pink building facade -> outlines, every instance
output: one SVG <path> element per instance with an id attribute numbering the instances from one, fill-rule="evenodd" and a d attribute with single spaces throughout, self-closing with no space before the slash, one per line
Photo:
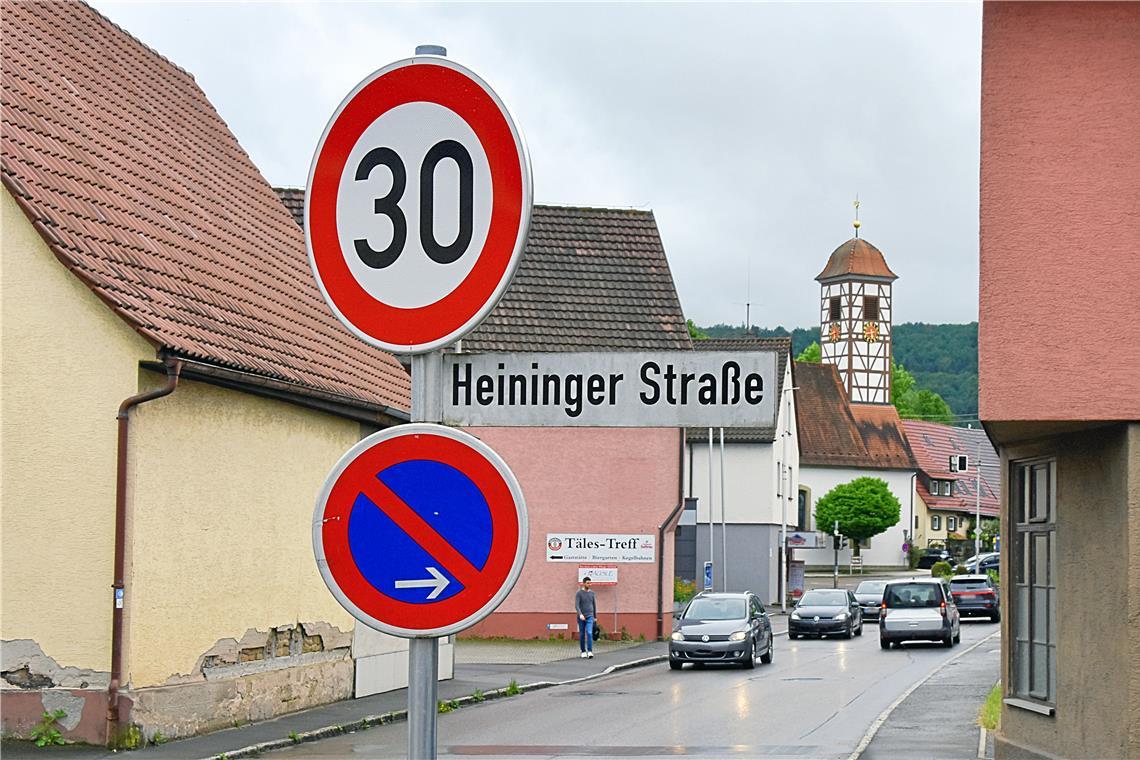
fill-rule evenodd
<path id="1" fill-rule="evenodd" d="M 980 417 L 1001 458 L 1002 546 L 1002 713 L 995 751 L 997 757 L 1140 757 L 1140 333 L 1135 317 L 1140 277 L 1140 3 L 1010 3 L 988 2 L 984 5 L 982 82 L 979 349 Z"/>

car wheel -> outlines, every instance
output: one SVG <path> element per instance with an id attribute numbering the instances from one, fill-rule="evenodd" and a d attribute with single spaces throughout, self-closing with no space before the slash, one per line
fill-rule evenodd
<path id="1" fill-rule="evenodd" d="M 949 648 L 953 646 L 953 637 L 948 633 L 942 640 L 942 646 Z"/>
<path id="2" fill-rule="evenodd" d="M 790 640 L 796 640 L 799 638 L 799 634 L 795 633 L 793 633 L 789 631 L 788 635 Z"/>
<path id="3" fill-rule="evenodd" d="M 1000 622 L 1001 618 L 1000 611 L 990 616 L 990 622 L 995 623 Z"/>
<path id="4" fill-rule="evenodd" d="M 767 651 L 760 657 L 762 664 L 772 664 L 774 643 L 772 638 L 769 636 L 769 643 Z"/>
<path id="5" fill-rule="evenodd" d="M 861 637 L 863 633 L 863 624 L 861 620 L 859 627 L 856 631 L 855 635 Z"/>
<path id="6" fill-rule="evenodd" d="M 960 631 L 953 637 L 952 641 L 954 645 L 958 644 L 961 640 L 961 636 Z"/>
<path id="7" fill-rule="evenodd" d="M 854 634 L 853 625 L 849 624 L 846 630 L 843 635 L 843 638 L 848 640 L 852 638 Z"/>
<path id="8" fill-rule="evenodd" d="M 891 642 L 887 639 L 880 637 L 880 645 L 881 649 L 886 650 L 890 650 Z"/>
<path id="9" fill-rule="evenodd" d="M 755 649 L 755 642 L 753 641 L 749 644 L 749 648 L 745 658 L 742 663 L 743 667 L 747 669 L 753 669 L 755 665 L 756 654 Z"/>
<path id="10" fill-rule="evenodd" d="M 675 670 L 681 670 L 683 663 L 673 659 L 669 659 L 669 665 L 670 669 Z"/>

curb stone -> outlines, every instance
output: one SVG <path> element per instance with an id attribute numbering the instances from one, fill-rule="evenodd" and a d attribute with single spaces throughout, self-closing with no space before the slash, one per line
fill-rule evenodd
<path id="1" fill-rule="evenodd" d="M 406 709 L 369 716 L 348 723 L 332 725 L 298 734 L 296 740 L 289 737 L 257 743 L 228 752 L 206 756 L 200 760 L 236 760 L 257 755 L 261 753 L 289 748 L 297 745 L 370 728 L 404 721 L 408 718 Z M 506 687 L 484 693 L 482 700 L 476 700 L 473 694 L 447 701 L 454 702 L 461 707 L 553 687 L 574 684 L 592 680 L 617 672 L 665 661 L 669 655 L 655 655 L 643 659 L 612 665 L 599 673 L 565 681 L 542 681 L 518 686 L 518 694 L 508 696 Z"/>

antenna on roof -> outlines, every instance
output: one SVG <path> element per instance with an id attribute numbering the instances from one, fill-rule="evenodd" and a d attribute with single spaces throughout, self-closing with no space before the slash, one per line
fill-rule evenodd
<path id="1" fill-rule="evenodd" d="M 858 197 L 858 192 L 853 203 L 855 211 L 855 218 L 853 224 L 855 231 L 855 237 L 859 238 L 859 229 L 861 225 L 859 218 L 859 209 L 861 204 Z"/>

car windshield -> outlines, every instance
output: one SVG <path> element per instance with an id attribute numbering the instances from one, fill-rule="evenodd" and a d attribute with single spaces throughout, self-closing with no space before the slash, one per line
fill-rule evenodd
<path id="1" fill-rule="evenodd" d="M 965 579 L 961 580 L 951 580 L 951 587 L 952 591 L 977 590 L 988 588 L 986 581 L 982 579 Z"/>
<path id="2" fill-rule="evenodd" d="M 839 590 L 814 590 L 805 593 L 800 602 L 800 606 L 845 606 L 848 602 L 846 592 Z"/>
<path id="3" fill-rule="evenodd" d="M 889 585 L 885 593 L 884 600 L 888 608 L 912 608 L 939 607 L 943 601 L 937 586 L 931 583 L 905 583 Z"/>
<path id="4" fill-rule="evenodd" d="M 855 592 L 857 594 L 881 594 L 884 590 L 886 583 L 885 581 L 865 581 L 860 583 Z"/>
<path id="5" fill-rule="evenodd" d="M 690 619 L 711 621 L 716 620 L 736 620 L 745 618 L 746 605 L 743 599 L 698 598 L 693 600 L 683 615 L 683 619 Z"/>

